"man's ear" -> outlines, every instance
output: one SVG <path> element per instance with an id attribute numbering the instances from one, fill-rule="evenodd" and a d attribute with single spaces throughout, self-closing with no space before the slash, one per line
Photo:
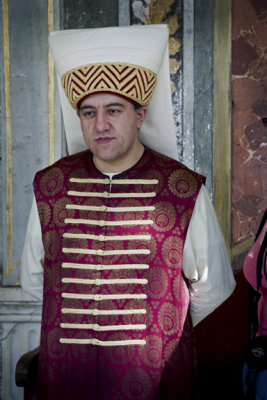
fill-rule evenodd
<path id="1" fill-rule="evenodd" d="M 147 107 L 143 106 L 145 107 L 140 108 L 136 110 L 137 116 L 137 126 L 139 130 L 142 126 L 146 116 L 147 112 Z"/>

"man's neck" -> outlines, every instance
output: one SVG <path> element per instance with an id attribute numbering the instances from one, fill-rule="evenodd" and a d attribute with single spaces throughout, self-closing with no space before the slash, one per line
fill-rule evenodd
<path id="1" fill-rule="evenodd" d="M 134 156 L 135 157 L 124 158 L 123 160 L 109 161 L 100 160 L 100 159 L 94 156 L 93 157 L 93 161 L 97 169 L 101 172 L 105 174 L 112 173 L 118 173 L 118 171 L 123 172 L 129 169 L 135 165 L 140 159 L 142 156 L 144 152 L 144 147 L 140 142 L 140 145 L 137 150 Z"/>

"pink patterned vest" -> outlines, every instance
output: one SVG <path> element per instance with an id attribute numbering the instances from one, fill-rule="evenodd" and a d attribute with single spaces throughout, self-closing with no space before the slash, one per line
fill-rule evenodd
<path id="1" fill-rule="evenodd" d="M 191 322 L 189 312 L 189 291 L 182 273 L 182 253 L 187 230 L 198 193 L 204 178 L 177 162 L 146 148 L 141 160 L 132 168 L 117 176 L 111 181 L 96 169 L 89 151 L 64 158 L 36 175 L 34 185 L 41 225 L 45 252 L 44 269 L 44 292 L 41 343 L 39 362 L 39 398 L 53 400 L 114 400 L 191 399 L 192 376 Z"/>

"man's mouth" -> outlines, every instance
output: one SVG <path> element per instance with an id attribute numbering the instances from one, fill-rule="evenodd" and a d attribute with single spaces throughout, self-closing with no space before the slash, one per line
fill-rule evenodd
<path id="1" fill-rule="evenodd" d="M 108 144 L 115 139 L 113 138 L 115 137 L 104 136 L 106 137 L 99 137 L 95 139 L 96 143 L 99 144 Z"/>

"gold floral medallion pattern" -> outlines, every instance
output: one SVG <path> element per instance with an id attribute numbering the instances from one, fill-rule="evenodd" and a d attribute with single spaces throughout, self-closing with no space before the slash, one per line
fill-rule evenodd
<path id="1" fill-rule="evenodd" d="M 164 243 L 162 247 L 162 255 L 168 266 L 175 268 L 181 267 L 182 257 L 181 248 L 182 240 L 174 236 L 169 236 Z"/>
<path id="2" fill-rule="evenodd" d="M 64 226 L 65 224 L 65 219 L 68 218 L 73 218 L 74 214 L 74 211 L 72 210 L 67 210 L 66 207 L 67 204 L 71 204 L 73 203 L 69 198 L 65 197 L 64 197 L 56 201 L 56 202 L 53 208 L 53 214 L 55 223 L 59 226 Z"/>
<path id="3" fill-rule="evenodd" d="M 54 232 L 56 231 L 47 231 L 44 235 L 44 247 L 46 255 L 46 257 L 50 260 L 54 260 L 58 255 L 61 248 L 60 244 L 61 244 L 60 238 L 58 233 Z"/>
<path id="4" fill-rule="evenodd" d="M 63 173 L 62 173 L 61 169 L 55 167 L 53 168 L 48 170 L 42 177 L 40 181 L 40 188 L 43 193 L 48 196 L 52 197 L 54 196 L 62 190 L 64 179 Z"/>
<path id="5" fill-rule="evenodd" d="M 59 328 L 53 328 L 47 335 L 47 341 L 49 345 L 48 347 L 50 354 L 49 352 L 49 356 L 52 358 L 50 359 L 59 359 L 65 356 L 67 349 L 66 347 L 60 345 L 59 339 L 61 334 L 61 329 Z"/>
<path id="6" fill-rule="evenodd" d="M 147 289 L 148 291 L 148 295 L 152 297 L 153 298 L 160 298 L 164 296 L 165 295 L 168 288 L 168 280 L 167 275 L 163 268 L 158 267 L 154 267 L 154 268 L 149 270 L 146 274 L 146 278 L 148 279 L 148 285 Z"/>
<path id="7" fill-rule="evenodd" d="M 127 399 L 132 400 L 145 400 L 149 398 L 151 393 L 152 387 L 152 380 L 147 372 L 140 368 L 133 368 L 128 370 L 123 376 L 122 380 L 122 384 L 123 392 Z"/>
<path id="8" fill-rule="evenodd" d="M 148 339 L 146 344 L 143 348 L 139 348 L 139 352 L 145 364 L 152 368 L 156 368 L 160 367 L 162 359 L 162 339 L 158 336 L 154 335 L 150 335 Z"/>
<path id="9" fill-rule="evenodd" d="M 169 302 L 165 302 L 161 307 L 159 312 L 158 315 L 158 322 L 164 334 L 168 336 L 177 333 L 179 329 L 179 312 L 177 308 L 173 304 Z"/>
<path id="10" fill-rule="evenodd" d="M 161 232 L 165 232 L 173 228 L 175 221 L 176 217 L 176 213 L 175 209 L 170 202 L 160 202 L 155 204 L 155 211 L 153 212 L 154 216 L 153 217 L 155 222 L 153 226 L 157 231 Z"/>
<path id="11" fill-rule="evenodd" d="M 184 230 L 187 227 L 190 221 L 193 210 L 188 210 L 184 212 L 181 217 L 181 226 Z"/>
<path id="12" fill-rule="evenodd" d="M 198 184 L 196 179 L 190 172 L 185 169 L 181 169 L 173 172 L 170 176 L 168 181 L 168 185 L 171 192 L 178 197 L 184 198 L 189 197 L 195 194 L 198 187 Z"/>
<path id="13" fill-rule="evenodd" d="M 136 350 L 134 346 L 117 346 L 111 348 L 103 349 L 103 355 L 108 363 L 115 365 L 113 366 L 127 364 L 128 362 L 133 360 L 133 359 L 136 355 Z M 122 340 L 126 340 L 129 338 L 127 334 L 121 333 L 115 333 L 109 336 L 110 340 L 115 341 Z"/>
<path id="14" fill-rule="evenodd" d="M 46 202 L 42 201 L 41 200 L 38 204 L 38 211 L 41 225 L 45 226 L 49 224 L 51 217 L 51 211 L 49 206 Z"/>

